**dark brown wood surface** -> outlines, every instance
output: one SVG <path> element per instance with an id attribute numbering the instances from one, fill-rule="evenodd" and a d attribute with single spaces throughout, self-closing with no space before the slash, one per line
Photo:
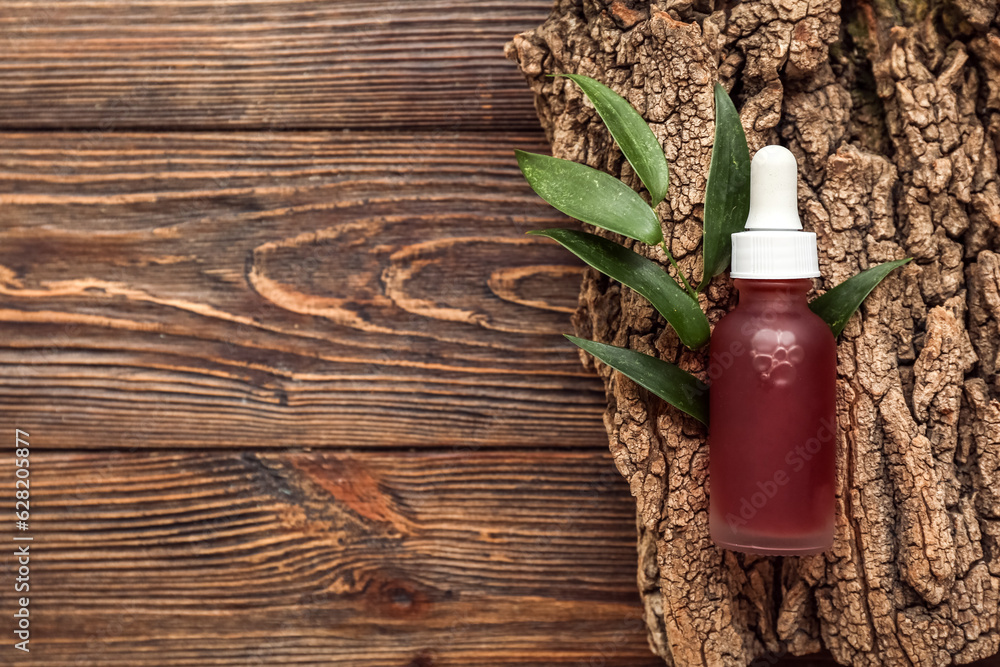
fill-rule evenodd
<path id="1" fill-rule="evenodd" d="M 609 459 L 602 421 L 604 393 L 562 337 L 576 303 L 581 267 L 553 246 L 523 235 L 529 229 L 569 223 L 535 198 L 516 171 L 511 149 L 546 150 L 526 87 L 500 52 L 505 39 L 544 20 L 550 2 L 376 2 L 157 0 L 141 3 L 13 0 L 0 6 L 0 420 L 13 448 L 13 428 L 31 433 L 33 653 L 26 657 L 0 644 L 0 665 L 327 665 L 426 667 L 441 665 L 654 665 L 638 615 L 633 501 Z M 3 549 L 0 634 L 10 638 L 14 559 Z M 3 489 L 13 486 L 12 456 L 4 457 Z"/>
<path id="2" fill-rule="evenodd" d="M 604 659 L 611 665 L 657 665 L 644 644 L 644 627 L 635 605 L 634 552 L 631 502 L 605 453 L 482 452 L 473 457 L 462 451 L 371 453 L 240 452 L 159 453 L 102 452 L 41 454 L 33 462 L 37 484 L 37 592 L 32 597 L 38 635 L 37 664 L 69 665 L 83 654 L 107 664 L 206 665 L 211 664 L 518 665 L 579 664 Z"/>
<path id="3" fill-rule="evenodd" d="M 549 0 L 406 0 L 151 0 L 147 2 L 4 0 L 0 13 L 0 126 L 22 128 L 258 128 L 281 129 L 355 128 L 537 128 L 531 95 L 514 66 L 502 58 L 503 44 L 515 34 L 543 20 L 552 4 Z"/>
<path id="4" fill-rule="evenodd" d="M 526 188 L 512 157 L 513 146 L 544 149 L 539 135 L 279 133 L 109 134 L 87 139 L 63 133 L 0 134 L 0 314 L 7 328 L 4 362 L 11 371 L 0 378 L 7 406 L 31 417 L 38 431 L 60 432 L 63 447 L 270 447 L 583 447 L 602 448 L 603 392 L 559 333 L 568 330 L 581 270 L 570 255 L 525 231 L 566 223 Z"/>

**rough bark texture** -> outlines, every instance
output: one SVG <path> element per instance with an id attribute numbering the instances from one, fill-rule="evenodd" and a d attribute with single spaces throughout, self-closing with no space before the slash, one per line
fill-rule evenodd
<path id="1" fill-rule="evenodd" d="M 876 263 L 905 256 L 916 260 L 884 281 L 850 322 L 839 343 L 838 527 L 833 550 L 822 556 L 783 559 L 744 556 L 715 548 L 709 539 L 706 432 L 700 425 L 601 365 L 609 403 L 605 421 L 615 461 L 637 501 L 640 579 L 651 646 L 670 665 L 746 665 L 761 654 L 807 654 L 826 646 L 843 665 L 941 665 L 965 663 L 998 653 L 1000 584 L 1000 274 L 997 146 L 1000 139 L 1000 24 L 995 0 L 961 0 L 929 5 L 920 0 L 840 3 L 836 0 L 749 0 L 734 5 L 711 0 L 629 1 L 559 0 L 544 25 L 516 37 L 507 47 L 536 93 L 536 107 L 556 155 L 606 170 L 640 185 L 579 89 L 546 73 L 577 72 L 601 79 L 629 99 L 653 126 L 672 167 L 670 194 L 659 209 L 672 250 L 689 276 L 700 277 L 700 236 L 703 196 L 713 134 L 712 84 L 720 79 L 735 97 L 752 151 L 771 142 L 788 146 L 799 159 L 801 208 L 805 226 L 818 234 L 823 278 L 815 284 L 819 292 Z M 706 354 L 686 351 L 647 301 L 590 271 L 585 278 L 575 325 L 579 335 L 657 355 L 703 374 Z M 713 322 L 736 302 L 730 280 L 723 276 L 714 279 L 702 301 Z M 661 250 L 642 246 L 648 256 L 665 261 Z"/>

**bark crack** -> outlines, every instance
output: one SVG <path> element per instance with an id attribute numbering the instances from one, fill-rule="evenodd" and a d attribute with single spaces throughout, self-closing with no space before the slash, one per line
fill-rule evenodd
<path id="1" fill-rule="evenodd" d="M 557 0 L 546 23 L 513 39 L 506 51 L 526 76 L 554 154 L 614 173 L 639 189 L 640 183 L 577 88 L 546 73 L 575 72 L 595 77 L 624 95 L 650 123 L 671 165 L 671 191 L 658 209 L 671 250 L 686 276 L 698 276 L 704 187 L 713 136 L 712 85 L 719 79 L 735 96 L 752 151 L 772 142 L 787 145 L 799 160 L 801 213 L 805 227 L 817 233 L 823 278 L 815 284 L 818 293 L 877 263 L 905 256 L 917 258 L 877 288 L 845 330 L 838 348 L 839 514 L 835 547 L 826 557 L 745 560 L 714 548 L 708 536 L 707 444 L 702 426 L 589 359 L 582 361 L 605 381 L 608 403 L 605 419 L 612 456 L 636 499 L 640 582 L 652 649 L 669 664 L 743 666 L 767 652 L 803 655 L 825 646 L 842 665 L 959 665 L 1000 651 L 1000 375 L 1000 205 L 996 155 L 1000 140 L 1000 34 L 996 0 L 956 0 L 943 9 L 915 0 L 881 2 L 824 0 L 748 0 L 738 3 L 697 0 Z M 590 270 L 585 274 L 574 324 L 578 335 L 651 353 L 705 377 L 706 358 L 683 348 L 651 306 Z M 730 281 L 722 275 L 708 285 L 703 303 L 713 323 L 736 302 Z M 665 264 L 662 249 L 634 248 Z"/>

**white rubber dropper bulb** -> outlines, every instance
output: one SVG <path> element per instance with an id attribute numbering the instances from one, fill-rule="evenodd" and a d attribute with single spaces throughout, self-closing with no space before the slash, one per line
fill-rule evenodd
<path id="1" fill-rule="evenodd" d="M 762 147 L 755 155 L 751 163 L 750 188 L 750 206 L 748 218 L 745 225 L 745 230 L 802 230 L 802 225 L 798 214 L 797 199 L 797 167 L 794 155 L 786 148 L 776 145 Z"/>
<path id="2" fill-rule="evenodd" d="M 751 162 L 750 187 L 750 207 L 744 231 L 732 234 L 732 252 L 731 277 L 743 279 L 796 279 L 820 276 L 815 232 L 803 232 L 797 204 L 797 165 L 793 154 L 784 147 L 774 145 L 760 148 Z"/>

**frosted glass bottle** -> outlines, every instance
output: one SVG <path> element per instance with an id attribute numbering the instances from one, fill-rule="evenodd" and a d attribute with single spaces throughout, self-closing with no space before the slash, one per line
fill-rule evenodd
<path id="1" fill-rule="evenodd" d="M 732 275 L 739 293 L 739 305 L 716 325 L 710 343 L 710 524 L 713 541 L 720 547 L 753 553 L 791 555 L 823 552 L 832 545 L 835 515 L 836 455 L 836 342 L 827 324 L 807 307 L 806 295 L 812 283 L 807 279 L 819 275 L 814 234 L 802 231 L 797 211 L 795 159 L 788 150 L 771 145 L 757 152 L 751 165 L 751 206 L 745 232 L 733 234 Z"/>

